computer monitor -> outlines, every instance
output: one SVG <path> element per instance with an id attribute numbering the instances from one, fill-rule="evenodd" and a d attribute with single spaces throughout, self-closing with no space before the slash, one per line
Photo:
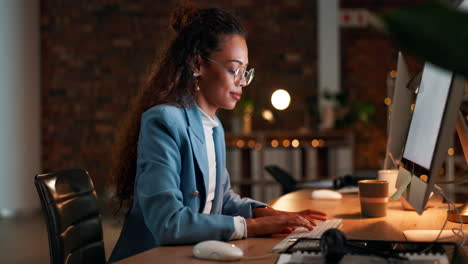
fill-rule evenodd
<path id="1" fill-rule="evenodd" d="M 407 86 L 410 80 L 410 74 L 405 60 L 403 55 L 400 51 L 398 54 L 395 84 L 391 104 L 389 108 L 389 116 L 386 155 L 385 154 L 384 169 L 397 169 L 403 153 L 403 149 L 405 144 L 412 113 L 411 106 L 414 102 L 416 96 L 414 91 L 410 90 Z"/>
<path id="2" fill-rule="evenodd" d="M 399 188 L 406 188 L 403 195 L 412 207 L 420 214 L 423 212 L 430 194 L 433 190 L 433 184 L 446 157 L 450 142 L 450 138 L 454 136 L 455 122 L 463 96 L 464 79 L 454 75 L 453 73 L 438 67 L 429 63 L 426 63 L 423 70 L 421 81 L 418 93 L 401 162 L 396 187 Z"/>

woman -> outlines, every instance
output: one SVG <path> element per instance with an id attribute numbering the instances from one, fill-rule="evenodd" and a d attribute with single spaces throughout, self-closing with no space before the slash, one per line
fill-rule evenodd
<path id="1" fill-rule="evenodd" d="M 115 172 L 117 185 L 117 197 L 121 205 L 130 205 L 120 237 L 110 259 L 111 262 L 163 245 L 190 244 L 205 240 L 228 240 L 290 231 L 295 227 L 302 226 L 313 230 L 314 220 L 325 220 L 325 215 L 321 212 L 309 210 L 297 213 L 282 212 L 269 208 L 264 204 L 247 198 L 242 199 L 231 190 L 229 177 L 225 167 L 225 148 L 223 127 L 215 114 L 219 108 L 233 109 L 241 97 L 242 89 L 252 81 L 254 70 L 248 70 L 248 53 L 244 31 L 236 19 L 230 14 L 218 9 L 198 10 L 192 7 L 182 6 L 175 11 L 172 20 L 172 27 L 178 35 L 168 48 L 159 68 L 151 74 L 146 85 L 137 98 L 117 152 L 119 158 Z"/>

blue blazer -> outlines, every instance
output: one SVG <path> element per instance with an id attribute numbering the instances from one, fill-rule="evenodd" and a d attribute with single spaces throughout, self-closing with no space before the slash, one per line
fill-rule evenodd
<path id="1" fill-rule="evenodd" d="M 168 245 L 191 244 L 206 240 L 229 240 L 234 230 L 233 216 L 242 216 L 246 218 L 252 218 L 253 208 L 266 205 L 248 198 L 241 198 L 231 190 L 229 175 L 225 167 L 225 141 L 223 129 L 221 125 L 215 128 L 213 132 L 216 156 L 216 184 L 215 195 L 212 206 L 211 214 L 203 214 L 209 184 L 208 165 L 204 132 L 199 110 L 196 105 L 190 108 L 181 108 L 169 105 L 158 105 L 146 111 L 142 116 L 138 143 L 137 170 L 132 207 L 127 215 L 118 241 L 109 260 L 111 262 L 160 246 Z"/>

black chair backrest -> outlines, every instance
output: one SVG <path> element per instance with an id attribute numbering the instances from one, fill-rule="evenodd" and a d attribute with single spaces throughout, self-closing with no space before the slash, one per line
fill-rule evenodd
<path id="1" fill-rule="evenodd" d="M 283 193 L 284 194 L 298 190 L 298 181 L 293 178 L 290 174 L 281 168 L 275 165 L 269 165 L 265 167 L 265 170 L 269 172 L 277 182 L 281 185 Z"/>
<path id="2" fill-rule="evenodd" d="M 48 232 L 50 255 L 52 264 L 102 264 L 106 262 L 101 219 L 98 207 L 96 193 L 91 179 L 86 171 L 79 169 L 72 169 L 53 173 L 36 175 L 34 182 L 38 192 L 43 210 Z"/>

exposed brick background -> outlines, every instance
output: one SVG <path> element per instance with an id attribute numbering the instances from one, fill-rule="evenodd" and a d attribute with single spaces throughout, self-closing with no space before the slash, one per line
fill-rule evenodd
<path id="1" fill-rule="evenodd" d="M 369 29 L 365 30 L 354 29 L 344 29 L 342 32 L 342 47 L 343 89 L 349 91 L 351 100 L 368 101 L 372 103 L 376 108 L 376 112 L 372 117 L 368 125 L 361 123 L 355 124 L 352 128 L 355 133 L 355 168 L 373 168 L 377 169 L 382 167 L 386 149 L 387 113 L 387 107 L 384 103 L 384 100 L 387 96 L 387 91 L 386 76 L 391 70 L 395 70 L 398 53 L 398 49 L 387 39 L 382 34 Z M 420 69 L 422 64 L 414 58 L 410 57 L 405 54 L 405 58 L 409 64 L 410 72 L 416 73 Z"/>
<path id="2" fill-rule="evenodd" d="M 92 175 L 98 190 L 102 190 L 110 175 L 110 154 L 115 133 L 127 108 L 131 97 L 135 95 L 146 75 L 149 67 L 172 34 L 168 28 L 169 15 L 176 1 L 163 0 L 102 0 L 78 1 L 44 0 L 41 4 L 42 129 L 43 171 L 52 171 L 73 167 L 86 168 Z M 304 115 L 304 98 L 316 94 L 317 75 L 316 2 L 309 0 L 293 0 L 269 1 L 265 0 L 211 1 L 195 1 L 201 7 L 220 7 L 231 11 L 238 15 L 248 32 L 249 59 L 257 74 L 252 85 L 244 89 L 244 96 L 253 99 L 256 110 L 269 107 L 269 97 L 274 90 L 285 87 L 293 97 L 292 106 L 279 114 L 283 129 L 297 129 L 303 125 Z M 351 97 L 369 100 L 377 106 L 379 117 L 368 129 L 357 124 L 353 128 L 358 134 L 356 152 L 356 168 L 378 168 L 384 153 L 386 124 L 382 117 L 386 110 L 382 102 L 386 92 L 385 81 L 388 71 L 395 68 L 397 50 L 386 37 L 370 29 L 342 29 L 342 89 L 350 91 Z M 414 1 L 343 1 L 343 7 L 351 8 L 356 7 L 378 10 Z M 253 129 L 274 129 L 255 115 Z M 230 117 L 234 114 L 221 110 L 220 115 L 226 128 L 230 128 Z"/>
<path id="3" fill-rule="evenodd" d="M 378 169 L 382 167 L 385 156 L 387 135 L 387 106 L 383 103 L 387 95 L 387 86 L 386 79 L 389 72 L 396 69 L 396 63 L 399 49 L 395 46 L 387 36 L 370 27 L 365 28 L 341 28 L 342 66 L 342 90 L 349 91 L 351 100 L 367 101 L 372 103 L 377 109 L 368 126 L 358 122 L 352 128 L 355 133 L 355 156 L 354 162 L 355 168 L 371 168 Z M 393 1 L 378 1 L 366 0 L 362 1 L 350 0 L 341 1 L 341 8 L 365 8 L 376 14 L 395 8 L 416 4 L 423 1 L 407 1 L 403 0 Z M 405 54 L 410 73 L 414 74 L 422 69 L 422 63 L 415 58 Z"/>

